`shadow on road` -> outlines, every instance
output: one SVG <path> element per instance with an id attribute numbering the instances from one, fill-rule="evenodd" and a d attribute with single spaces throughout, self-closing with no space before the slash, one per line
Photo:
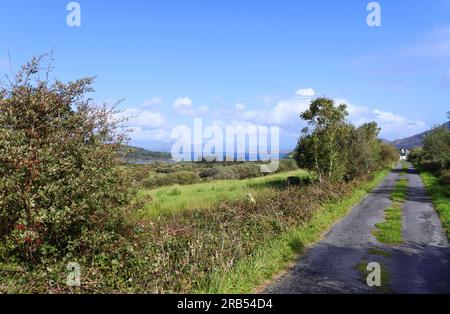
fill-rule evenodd
<path id="1" fill-rule="evenodd" d="M 446 247 L 434 246 L 413 243 L 409 243 L 396 247 L 392 247 L 376 244 L 368 247 L 364 246 L 358 247 L 342 247 L 321 242 L 303 256 L 293 270 L 273 283 L 263 293 L 288 294 L 338 294 L 361 293 L 368 294 L 391 293 L 450 293 L 450 249 Z M 377 262 L 388 273 L 389 283 L 383 283 L 384 288 L 366 286 L 366 274 L 361 271 L 369 262 Z M 368 252 L 378 252 L 378 254 L 372 254 Z"/>

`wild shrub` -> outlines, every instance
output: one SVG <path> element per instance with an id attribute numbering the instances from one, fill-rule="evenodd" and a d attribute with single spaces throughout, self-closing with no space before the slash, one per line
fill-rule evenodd
<path id="1" fill-rule="evenodd" d="M 290 158 L 286 158 L 288 159 L 282 159 L 279 164 L 279 166 L 277 172 L 286 172 L 295 170 L 299 169 L 297 164 L 294 159 Z"/>
<path id="2" fill-rule="evenodd" d="M 408 161 L 413 163 L 417 163 L 421 164 L 423 162 L 424 158 L 424 152 L 422 147 L 416 147 L 412 149 L 411 150 L 408 156 Z"/>
<path id="3" fill-rule="evenodd" d="M 450 169 L 443 169 L 441 172 L 439 177 L 440 177 L 441 182 L 442 182 L 447 185 L 450 185 Z"/>
<path id="4" fill-rule="evenodd" d="M 262 175 L 259 165 L 256 163 L 238 163 L 240 164 L 226 165 L 217 165 L 210 168 L 204 170 L 199 173 L 199 177 L 203 178 L 217 180 L 238 179 L 242 179 L 253 178 L 258 177 Z"/>
<path id="5" fill-rule="evenodd" d="M 437 127 L 432 130 L 424 137 L 423 142 L 423 150 L 425 155 L 425 159 L 431 162 L 438 164 L 438 170 L 445 169 L 450 161 L 450 130 L 446 127 Z"/>
<path id="6" fill-rule="evenodd" d="M 196 172 L 182 171 L 176 171 L 178 172 L 160 173 L 152 173 L 146 178 L 142 182 L 143 187 L 148 188 L 155 188 L 163 186 L 172 185 L 178 184 L 181 185 L 191 184 L 199 182 L 199 177 Z"/>
<path id="7" fill-rule="evenodd" d="M 346 170 L 347 177 L 354 178 L 366 176 L 379 167 L 381 159 L 381 144 L 378 138 L 379 132 L 380 130 L 375 122 L 364 124 L 357 128 L 353 126 L 350 130 L 348 137 L 349 138 L 348 145 L 348 151 L 349 149 L 348 157 L 347 172 Z"/>
<path id="8" fill-rule="evenodd" d="M 380 143 L 380 153 L 379 168 L 383 168 L 387 167 L 391 165 L 399 159 L 399 152 L 393 145 L 384 143 Z"/>
<path id="9" fill-rule="evenodd" d="M 450 128 L 450 121 L 447 124 L 433 128 L 425 136 L 423 140 L 423 148 L 414 148 L 410 153 L 408 159 L 415 164 L 424 170 L 429 171 L 438 176 L 445 185 L 450 182 Z M 450 120 L 450 112 L 448 112 L 448 117 Z"/>
<path id="10" fill-rule="evenodd" d="M 42 73 L 40 65 L 43 57 L 34 58 L 20 70 L 11 84 L 0 89 L 0 182 L 0 245 L 7 249 L 2 250 L 1 260 L 15 260 L 36 263 L 50 254 L 66 254 L 70 243 L 71 247 L 89 230 L 113 230 L 121 224 L 118 208 L 127 201 L 129 194 L 127 176 L 120 164 L 119 152 L 126 138 L 119 127 L 120 121 L 114 120 L 114 111 L 104 106 L 96 106 L 86 94 L 92 91 L 93 78 L 84 78 L 67 84 L 57 80 L 53 84 L 48 82 L 48 73 Z"/>

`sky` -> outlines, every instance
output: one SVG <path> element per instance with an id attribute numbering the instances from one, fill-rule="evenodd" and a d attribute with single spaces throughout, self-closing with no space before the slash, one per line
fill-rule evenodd
<path id="1" fill-rule="evenodd" d="M 250 125 L 280 126 L 280 148 L 288 150 L 294 148 L 304 124 L 299 117 L 314 97 L 325 96 L 348 105 L 349 120 L 356 125 L 375 120 L 381 128 L 381 138 L 392 140 L 416 134 L 445 121 L 450 105 L 450 0 L 377 0 L 381 8 L 381 27 L 369 27 L 367 22 L 369 0 L 141 0 L 118 1 L 110 0 L 79 0 L 81 11 L 81 27 L 69 27 L 66 20 L 69 12 L 66 8 L 70 1 L 60 0 L 0 0 L 0 77 L 10 74 L 35 55 L 54 50 L 54 76 L 63 81 L 71 81 L 86 76 L 96 76 L 94 99 L 99 103 L 112 103 L 124 99 L 120 106 L 124 114 L 133 117 L 128 123 L 135 130 L 131 135 L 131 144 L 153 150 L 171 150 L 171 132 L 176 125 L 193 126 L 194 117 L 201 117 L 205 125 Z"/>

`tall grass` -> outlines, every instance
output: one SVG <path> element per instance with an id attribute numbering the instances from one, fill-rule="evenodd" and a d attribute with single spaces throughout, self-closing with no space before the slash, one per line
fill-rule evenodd
<path id="1" fill-rule="evenodd" d="M 423 181 L 427 189 L 431 196 L 433 204 L 440 217 L 443 227 L 446 232 L 449 239 L 450 239 L 450 185 L 445 184 L 440 181 L 438 177 L 432 174 L 431 172 L 423 170 L 419 168 L 420 174 Z"/>

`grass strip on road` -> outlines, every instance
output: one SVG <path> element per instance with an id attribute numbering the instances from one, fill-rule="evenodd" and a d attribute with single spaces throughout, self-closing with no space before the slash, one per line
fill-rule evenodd
<path id="1" fill-rule="evenodd" d="M 403 204 L 406 200 L 406 195 L 408 184 L 408 179 L 400 179 L 396 184 L 393 191 L 391 195 L 391 199 L 393 202 L 392 206 L 385 210 L 385 220 L 382 222 L 375 225 L 376 229 L 373 233 L 374 235 L 380 243 L 395 245 L 402 243 L 403 240 L 402 235 L 402 214 L 401 209 Z"/>
<path id="2" fill-rule="evenodd" d="M 408 180 L 406 179 L 400 179 L 396 184 L 394 190 L 391 195 L 391 199 L 393 202 L 402 203 L 406 201 L 406 195 L 408 184 Z"/>
<path id="3" fill-rule="evenodd" d="M 385 221 L 381 223 L 375 225 L 377 229 L 373 232 L 375 236 L 379 242 L 393 245 L 402 243 L 401 227 L 402 229 L 401 218 L 401 210 L 399 204 L 393 204 L 395 205 L 385 210 Z"/>

